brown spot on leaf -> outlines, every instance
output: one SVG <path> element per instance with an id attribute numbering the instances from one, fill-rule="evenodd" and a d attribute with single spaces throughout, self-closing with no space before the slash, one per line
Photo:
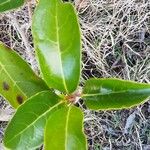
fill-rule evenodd
<path id="1" fill-rule="evenodd" d="M 23 103 L 23 96 L 19 95 L 18 94 L 16 98 L 18 103 L 21 104 Z"/>
<path id="2" fill-rule="evenodd" d="M 8 91 L 10 87 L 9 87 L 8 83 L 4 81 L 2 87 L 3 85 L 3 90 Z"/>

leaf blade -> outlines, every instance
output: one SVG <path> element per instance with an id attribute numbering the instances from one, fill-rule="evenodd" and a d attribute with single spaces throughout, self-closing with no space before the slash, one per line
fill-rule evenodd
<path id="1" fill-rule="evenodd" d="M 23 150 L 33 149 L 41 145 L 43 141 L 43 130 L 49 115 L 54 111 L 60 108 L 63 104 L 63 103 L 59 101 L 61 99 L 53 93 L 49 91 L 43 91 L 32 97 L 25 103 L 19 107 L 16 113 L 12 119 L 5 132 L 4 139 L 4 144 L 6 148 L 14 149 L 16 150 L 25 149 Z"/>
<path id="2" fill-rule="evenodd" d="M 46 125 L 45 132 L 45 144 L 44 146 L 45 150 L 51 150 L 55 149 L 60 150 L 85 150 L 87 149 L 87 145 L 84 133 L 83 132 L 83 116 L 82 111 L 74 106 L 69 107 L 67 106 L 63 108 L 62 108 L 54 113 L 49 119 Z M 62 136 L 57 136 L 60 135 Z"/>
<path id="3" fill-rule="evenodd" d="M 0 12 L 2 12 L 17 8 L 23 5 L 25 1 L 26 0 L 1 0 L 0 3 Z"/>
<path id="4" fill-rule="evenodd" d="M 47 90 L 49 89 L 42 79 L 41 79 L 37 76 L 35 74 L 26 62 L 17 54 L 12 50 L 1 43 L 0 44 L 0 57 L 1 55 L 0 62 L 0 94 L 8 100 L 12 106 L 16 108 L 21 104 L 28 98 L 33 95 L 41 91 Z"/>
<path id="5" fill-rule="evenodd" d="M 143 103 L 150 95 L 150 86 L 149 84 L 145 84 L 129 81 L 117 79 L 113 79 L 110 78 L 106 79 L 91 79 L 87 80 L 83 91 L 83 96 L 82 96 L 88 108 L 96 110 L 104 110 L 128 108 L 135 106 L 138 104 Z"/>
<path id="6" fill-rule="evenodd" d="M 44 79 L 50 87 L 52 87 L 66 93 L 70 93 L 74 91 L 78 85 L 80 74 L 80 70 L 81 50 L 79 25 L 77 19 L 73 6 L 69 3 L 63 3 L 59 0 L 54 0 L 50 1 L 48 0 L 40 1 L 38 5 L 34 15 L 32 28 L 36 49 L 37 57 L 38 57 L 41 70 Z"/>

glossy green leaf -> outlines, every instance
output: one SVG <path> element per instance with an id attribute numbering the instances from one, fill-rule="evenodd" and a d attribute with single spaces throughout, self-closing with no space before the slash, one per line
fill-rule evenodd
<path id="1" fill-rule="evenodd" d="M 74 91 L 77 87 L 79 81 L 80 73 L 80 38 L 80 34 L 79 27 L 77 19 L 76 14 L 73 7 L 70 3 L 63 3 L 59 0 L 41 0 L 37 7 L 34 15 L 32 28 L 35 46 L 40 66 L 42 74 L 44 79 L 50 87 L 54 88 L 66 93 L 70 93 Z"/>
<path id="2" fill-rule="evenodd" d="M 115 109 L 128 108 L 144 102 L 150 95 L 150 84 L 145 84 L 129 81 L 116 79 L 112 79 L 108 78 L 109 79 L 91 79 L 87 81 L 86 82 L 83 92 L 83 98 L 88 108 L 98 110 Z"/>
<path id="3" fill-rule="evenodd" d="M 4 144 L 6 148 L 13 150 L 29 150 L 34 149 L 39 146 L 43 143 L 44 127 L 45 127 L 46 121 L 51 113 L 60 108 L 63 104 L 60 100 L 59 102 L 59 97 L 57 96 L 53 93 L 49 91 L 44 91 L 32 97 L 22 105 L 19 107 L 16 113 L 9 124 L 6 130 L 4 138 Z"/>
<path id="4" fill-rule="evenodd" d="M 44 149 L 47 150 L 85 150 L 87 149 L 87 145 L 85 136 L 83 132 L 83 115 L 82 111 L 78 108 L 74 106 L 68 107 L 69 106 L 65 106 L 65 107 L 58 110 L 53 113 L 48 120 L 47 124 L 46 125 L 44 139 Z"/>
<path id="5" fill-rule="evenodd" d="M 0 0 L 0 12 L 2 12 L 17 8 L 23 5 L 25 1 L 26 0 Z"/>
<path id="6" fill-rule="evenodd" d="M 48 88 L 44 82 L 37 76 L 35 74 L 26 62 L 18 55 L 12 50 L 4 45 L 0 43 L 0 94 L 6 98 L 9 101 L 12 106 L 16 108 L 17 107 L 25 101 L 26 99 L 40 91 L 48 90 Z"/>

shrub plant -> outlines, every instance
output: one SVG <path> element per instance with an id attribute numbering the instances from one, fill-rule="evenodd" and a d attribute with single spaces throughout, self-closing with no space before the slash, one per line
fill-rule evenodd
<path id="1" fill-rule="evenodd" d="M 82 91 L 78 90 L 81 68 L 81 37 L 79 25 L 75 10 L 70 3 L 64 3 L 59 0 L 40 0 L 40 1 L 34 13 L 32 27 L 32 31 L 34 39 L 34 43 L 36 54 L 40 69 L 40 73 L 41 78 L 36 75 L 25 61 L 15 52 L 0 42 L 0 92 L 2 96 L 6 98 L 13 107 L 16 108 L 16 112 L 7 127 L 4 137 L 4 145 L 6 149 L 17 150 L 32 150 L 44 145 L 44 150 L 87 150 L 87 143 L 83 128 L 83 113 L 80 108 L 79 108 L 74 105 L 81 97 L 89 109 L 96 110 L 105 110 L 129 108 L 136 105 L 144 102 L 150 95 L 150 85 L 112 78 L 104 79 L 93 78 L 86 81 Z M 9 5 L 5 5 L 5 0 L 0 3 L 0 11 L 8 10 L 10 5 L 11 9 L 20 6 L 23 2 L 18 0 L 18 3 L 13 3 L 14 0 L 9 1 Z"/>

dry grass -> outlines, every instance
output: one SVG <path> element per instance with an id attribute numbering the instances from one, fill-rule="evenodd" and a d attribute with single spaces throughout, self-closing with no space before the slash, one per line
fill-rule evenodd
<path id="1" fill-rule="evenodd" d="M 90 77 L 114 77 L 148 83 L 150 82 L 150 0 L 86 0 L 78 1 L 76 0 L 75 3 L 80 21 L 82 34 L 83 48 L 83 75 L 81 79 L 81 82 Z M 96 112 L 85 109 L 81 103 L 79 103 L 85 114 L 85 132 L 88 137 L 89 150 L 94 150 L 150 150 L 150 103 L 148 102 L 145 104 L 130 110 L 114 111 L 102 111 Z M 25 7 L 17 11 L 0 15 L 0 40 L 6 43 L 7 45 L 16 50 L 29 62 L 34 70 L 38 72 L 37 66 L 33 52 L 33 46 L 31 32 L 31 18 L 33 10 L 33 5 L 28 3 Z M 3 128 L 0 128 L 0 137 L 3 133 Z M 5 108 L 5 104 L 2 100 L 1 107 Z M 6 123 L 1 123 L 2 127 Z"/>
<path id="2" fill-rule="evenodd" d="M 83 79 L 86 79 L 90 77 L 114 77 L 148 83 L 150 82 L 150 1 L 122 0 L 91 0 L 82 6 L 78 8 L 78 12 L 80 17 L 80 21 L 83 35 L 82 37 L 83 41 Z M 89 145 L 89 149 L 94 150 L 104 149 L 105 150 L 111 149 L 116 150 L 150 150 L 150 107 L 149 102 L 136 108 L 130 110 L 99 112 L 85 110 L 85 130 L 88 136 Z"/>

